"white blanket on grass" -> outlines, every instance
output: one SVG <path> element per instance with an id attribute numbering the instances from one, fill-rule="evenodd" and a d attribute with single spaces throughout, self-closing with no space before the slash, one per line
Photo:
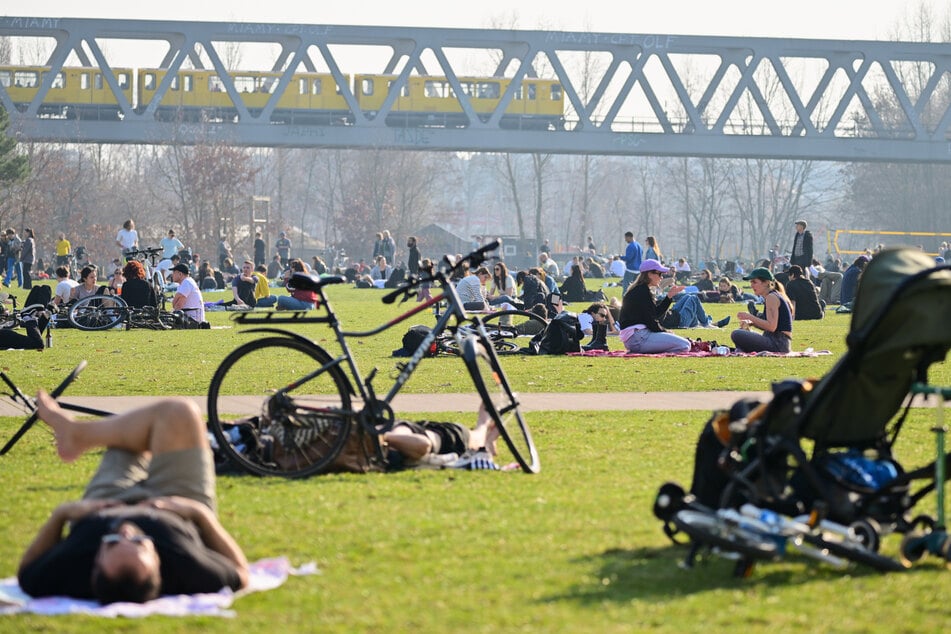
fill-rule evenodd
<path id="1" fill-rule="evenodd" d="M 216 593 L 169 596 L 164 596 L 144 604 L 132 603 L 115 603 L 103 606 L 94 601 L 60 597 L 32 598 L 21 590 L 15 577 L 0 580 L 0 614 L 32 613 L 46 615 L 81 614 L 109 617 L 142 617 L 152 615 L 175 616 L 211 616 L 234 617 L 236 613 L 230 607 L 235 599 L 249 593 L 274 589 L 282 585 L 289 575 L 307 575 L 320 573 L 313 562 L 293 568 L 285 557 L 258 560 L 250 565 L 250 581 L 248 587 L 238 592 L 226 588 Z"/>

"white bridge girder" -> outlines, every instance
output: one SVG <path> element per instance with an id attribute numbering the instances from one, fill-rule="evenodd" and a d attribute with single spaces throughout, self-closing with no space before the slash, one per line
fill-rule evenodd
<path id="1" fill-rule="evenodd" d="M 192 143 L 209 140 L 246 146 L 384 148 L 418 150 L 779 158 L 854 161 L 951 162 L 951 48 L 948 44 L 572 32 L 418 28 L 223 22 L 188 22 L 2 17 L 0 35 L 23 47 L 46 52 L 32 65 L 49 67 L 32 102 L 18 109 L 7 89 L 0 85 L 0 102 L 10 114 L 12 133 L 24 140 L 93 143 Z M 138 104 L 125 98 L 112 69 L 141 67 L 163 69 L 208 68 L 217 72 L 237 114 L 234 120 L 175 124 L 155 119 L 155 107 L 170 88 L 171 73 L 165 77 L 150 104 Z M 332 73 L 351 113 L 344 125 L 273 124 L 270 117 L 296 71 Z M 40 112 L 56 75 L 65 65 L 99 68 L 119 108 L 117 121 L 53 118 Z M 445 76 L 469 125 L 461 128 L 396 127 L 385 119 L 412 75 Z M 522 81 L 530 76 L 559 80 L 565 99 L 565 129 L 527 130 L 503 128 L 501 119 Z M 249 112 L 227 71 L 242 67 L 241 46 L 266 47 L 273 55 L 256 68 L 281 74 L 261 112 Z M 458 78 L 474 76 L 508 77 L 510 84 L 489 116 L 480 119 Z M 396 75 L 387 97 L 377 112 L 363 112 L 345 77 L 363 73 Z M 368 67 L 346 66 L 345 58 L 365 49 L 384 53 Z M 143 44 L 154 50 L 145 62 L 125 57 L 130 44 Z"/>

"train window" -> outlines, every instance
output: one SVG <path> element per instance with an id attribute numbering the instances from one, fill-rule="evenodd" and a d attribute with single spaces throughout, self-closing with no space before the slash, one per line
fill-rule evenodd
<path id="1" fill-rule="evenodd" d="M 216 75 L 211 75 L 208 79 L 210 92 L 224 92 L 225 90 L 220 78 Z"/>
<path id="2" fill-rule="evenodd" d="M 38 72 L 34 71 L 16 71 L 14 75 L 14 83 L 16 87 L 36 87 L 38 83 Z"/>
<path id="3" fill-rule="evenodd" d="M 63 73 L 59 71 L 54 77 L 51 87 L 53 89 L 63 89 L 65 86 L 65 81 Z"/>
<path id="4" fill-rule="evenodd" d="M 79 74 L 80 80 L 80 89 L 84 91 L 89 90 L 90 86 L 89 77 L 88 73 L 83 72 Z"/>
<path id="5" fill-rule="evenodd" d="M 240 93 L 247 93 L 255 91 L 255 78 L 250 76 L 235 76 L 234 81 L 236 90 Z"/>
<path id="6" fill-rule="evenodd" d="M 156 77 L 155 73 L 145 73 L 143 79 L 143 90 L 151 91 L 156 89 Z"/>
<path id="7" fill-rule="evenodd" d="M 186 92 L 194 92 L 194 77 L 190 75 L 185 75 L 183 78 L 183 90 Z"/>
<path id="8" fill-rule="evenodd" d="M 300 95 L 320 95 L 322 92 L 322 82 L 320 78 L 313 79 L 305 78 L 298 79 L 298 90 Z"/>
<path id="9" fill-rule="evenodd" d="M 322 94 L 322 79 L 318 78 L 313 80 L 311 88 L 314 95 L 318 95 Z"/>
<path id="10" fill-rule="evenodd" d="M 399 97 L 410 97 L 410 90 L 408 84 L 404 85 L 400 92 Z M 392 87 L 395 82 L 391 81 L 387 81 L 387 87 L 388 91 L 392 91 Z"/>
<path id="11" fill-rule="evenodd" d="M 552 84 L 550 91 L 551 101 L 560 101 L 563 99 L 562 88 L 560 84 Z"/>
<path id="12" fill-rule="evenodd" d="M 178 91 L 179 89 L 179 77 L 177 74 L 173 76 L 171 81 L 170 90 L 174 91 Z"/>
<path id="13" fill-rule="evenodd" d="M 535 100 L 537 97 L 536 92 L 538 87 L 534 84 L 528 84 L 524 86 L 525 92 L 525 99 L 530 100 Z"/>
<path id="14" fill-rule="evenodd" d="M 104 79 L 102 73 L 94 73 L 94 90 L 102 90 L 104 86 Z"/>
<path id="15" fill-rule="evenodd" d="M 129 86 L 129 75 L 126 73 L 119 73 L 116 77 L 119 88 L 123 90 L 127 89 Z"/>
<path id="16" fill-rule="evenodd" d="M 424 88 L 425 96 L 431 98 L 444 98 L 453 97 L 453 92 L 450 85 L 444 81 L 430 81 L 425 82 Z"/>
<path id="17" fill-rule="evenodd" d="M 476 97 L 482 99 L 498 99 L 500 95 L 500 86 L 498 82 L 479 82 L 477 86 L 477 92 Z"/>
<path id="18" fill-rule="evenodd" d="M 9 87 L 12 82 L 12 73 L 9 71 L 0 70 L 0 84 L 4 87 Z"/>
<path id="19" fill-rule="evenodd" d="M 361 83 L 361 92 L 363 95 L 370 96 L 374 94 L 374 81 L 368 78 L 364 78 Z"/>

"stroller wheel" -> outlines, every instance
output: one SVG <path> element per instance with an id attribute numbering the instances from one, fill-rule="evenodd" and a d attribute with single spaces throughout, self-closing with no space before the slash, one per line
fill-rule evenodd
<path id="1" fill-rule="evenodd" d="M 927 548 L 927 544 L 928 536 L 920 534 L 907 534 L 903 539 L 900 546 L 900 555 L 902 563 L 909 566 L 920 559 L 924 554 Z"/>
<path id="2" fill-rule="evenodd" d="M 880 547 L 880 537 L 881 529 L 877 522 L 871 519 L 863 519 L 855 522 L 850 525 L 850 529 L 854 534 L 857 540 L 868 550 L 874 552 L 878 552 Z"/>

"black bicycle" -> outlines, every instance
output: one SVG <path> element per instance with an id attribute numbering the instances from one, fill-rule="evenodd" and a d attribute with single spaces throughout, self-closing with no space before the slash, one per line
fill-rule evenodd
<path id="1" fill-rule="evenodd" d="M 304 288 L 316 291 L 323 316 L 309 316 L 305 313 L 249 312 L 234 316 L 237 323 L 258 326 L 247 331 L 268 335 L 239 346 L 222 361 L 211 381 L 208 397 L 209 426 L 221 451 L 234 464 L 254 474 L 305 477 L 325 471 L 340 452 L 351 432 L 378 435 L 391 430 L 395 420 L 391 403 L 440 335 L 452 332 L 488 416 L 495 425 L 514 461 L 528 474 L 540 471 L 539 457 L 528 426 L 519 409 L 519 401 L 507 382 L 490 337 L 479 315 L 467 315 L 449 278 L 464 266 L 475 267 L 489 259 L 489 254 L 499 247 L 495 241 L 454 262 L 447 258 L 423 278 L 409 278 L 382 299 L 386 303 L 409 299 L 421 283 L 429 283 L 442 291 L 426 302 L 370 331 L 358 332 L 344 331 L 326 296 L 325 287 L 346 282 L 343 276 L 320 277 L 296 273 L 288 283 L 289 288 Z M 377 368 L 363 376 L 352 353 L 347 339 L 374 336 L 443 301 L 448 306 L 406 363 L 402 364 L 390 390 L 379 399 L 373 386 Z M 273 326 L 322 322 L 331 328 L 343 353 L 335 357 L 315 342 L 299 334 Z"/>

